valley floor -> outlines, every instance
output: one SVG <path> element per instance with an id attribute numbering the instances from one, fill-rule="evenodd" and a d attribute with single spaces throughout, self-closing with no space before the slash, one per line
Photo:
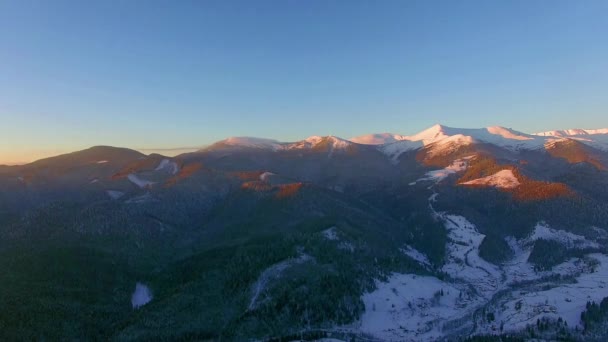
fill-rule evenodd
<path id="1" fill-rule="evenodd" d="M 433 341 L 450 337 L 522 332 L 528 326 L 535 326 L 539 319 L 546 318 L 556 321 L 561 318 L 570 329 L 582 329 L 580 317 L 588 301 L 599 302 L 608 295 L 608 255 L 593 253 L 580 258 L 573 258 L 554 267 L 549 271 L 536 271 L 528 261 L 535 239 L 553 240 L 572 247 L 597 247 L 596 243 L 578 235 L 553 229 L 542 223 L 538 224 L 530 237 L 523 239 L 508 238 L 508 242 L 515 254 L 511 260 L 499 266 L 487 262 L 479 256 L 479 247 L 484 237 L 473 224 L 463 217 L 435 211 L 433 205 L 438 194 L 434 193 L 429 199 L 429 204 L 435 216 L 443 222 L 448 234 L 449 242 L 446 248 L 446 262 L 438 272 L 447 275 L 441 279 L 437 277 L 395 273 L 385 282 L 378 281 L 376 291 L 364 294 L 365 311 L 358 323 L 338 329 L 362 333 L 382 341 Z M 428 260 L 424 254 L 407 245 L 403 252 L 428 267 Z"/>

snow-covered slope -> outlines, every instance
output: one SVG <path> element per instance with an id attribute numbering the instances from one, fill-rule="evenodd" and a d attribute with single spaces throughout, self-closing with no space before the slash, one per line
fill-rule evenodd
<path id="1" fill-rule="evenodd" d="M 168 159 L 163 159 L 160 163 L 155 170 L 156 171 L 164 171 L 169 173 L 173 175 L 177 174 L 179 170 L 179 166 L 175 162 Z"/>
<path id="2" fill-rule="evenodd" d="M 463 171 L 467 169 L 469 161 L 472 159 L 472 155 L 464 158 L 456 160 L 446 167 L 442 169 L 429 171 L 430 172 L 425 173 L 424 177 L 419 179 L 413 182 L 408 185 L 414 185 L 421 181 L 433 181 L 437 183 L 448 177 L 449 175 Z"/>

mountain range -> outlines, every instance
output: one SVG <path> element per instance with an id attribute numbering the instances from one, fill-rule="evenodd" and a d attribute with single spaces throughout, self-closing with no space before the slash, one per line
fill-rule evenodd
<path id="1" fill-rule="evenodd" d="M 170 157 L 103 145 L 18 166 L 0 166 L 0 284 L 0 335 L 3 339 L 116 340 L 325 340 L 401 341 L 538 339 L 606 340 L 608 285 L 608 129 L 576 129 L 528 134 L 497 126 L 479 129 L 464 129 L 435 125 L 413 136 L 385 133 L 346 138 L 313 136 L 293 143 L 261 138 L 231 137 L 194 152 Z"/>

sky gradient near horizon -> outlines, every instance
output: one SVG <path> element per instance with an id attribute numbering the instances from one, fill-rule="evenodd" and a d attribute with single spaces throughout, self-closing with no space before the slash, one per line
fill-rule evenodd
<path id="1" fill-rule="evenodd" d="M 203 146 L 229 136 L 258 136 L 293 142 L 311 135 L 334 135 L 347 138 L 368 133 L 389 132 L 409 135 L 440 122 L 448 126 L 473 128 L 500 125 L 528 133 L 555 129 L 608 127 L 608 1 L 578 1 L 446 1 L 142 1 L 40 1 L 0 0 L 0 164 L 22 162 L 101 144 L 147 149 Z"/>

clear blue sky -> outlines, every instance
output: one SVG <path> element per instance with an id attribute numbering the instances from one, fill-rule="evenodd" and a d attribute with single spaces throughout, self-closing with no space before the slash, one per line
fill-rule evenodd
<path id="1" fill-rule="evenodd" d="M 575 127 L 589 128 L 608 127 L 608 1 L 534 1 L 337 1 L 170 1 L 132 0 L 122 1 L 0 0 L 0 162 L 10 158 L 9 151 L 64 151 L 100 144 L 145 148 L 199 146 L 230 136 L 260 136 L 292 141 L 311 135 L 334 135 L 346 137 L 375 132 L 413 133 L 436 123 L 459 127 L 479 127 L 501 125 L 528 132 Z"/>

